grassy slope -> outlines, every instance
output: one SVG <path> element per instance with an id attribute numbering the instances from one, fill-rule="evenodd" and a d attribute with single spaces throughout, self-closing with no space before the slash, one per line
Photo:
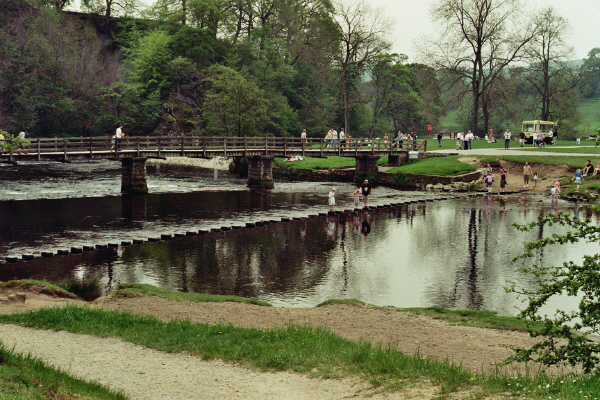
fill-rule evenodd
<path id="1" fill-rule="evenodd" d="M 360 376 L 382 390 L 394 390 L 416 382 L 429 381 L 441 387 L 442 395 L 465 390 L 484 396 L 495 394 L 497 399 L 518 397 L 532 399 L 545 399 L 549 397 L 566 399 L 592 399 L 600 390 L 600 378 L 596 376 L 551 378 L 541 374 L 531 374 L 527 377 L 508 377 L 498 373 L 489 376 L 472 374 L 460 367 L 451 366 L 448 362 L 424 359 L 418 356 L 408 356 L 390 347 L 374 346 L 366 342 L 356 343 L 345 340 L 324 329 L 316 329 L 309 326 L 292 326 L 280 329 L 247 329 L 212 323 L 202 325 L 176 320 L 166 323 L 151 317 L 79 307 L 69 307 L 58 309 L 47 309 L 29 313 L 0 316 L 0 322 L 11 323 L 42 329 L 54 329 L 95 335 L 119 337 L 128 341 L 168 352 L 188 352 L 208 359 L 217 358 L 254 366 L 267 370 L 289 370 L 323 377 Z M 0 360 L 4 361 L 0 369 L 0 393 L 9 395 L 0 398 L 70 398 L 60 396 L 63 392 L 83 393 L 91 398 L 120 399 L 121 395 L 105 392 L 104 388 L 88 385 L 51 369 L 40 373 L 37 360 L 19 358 L 0 348 Z M 504 329 L 522 329 L 521 323 L 514 318 L 497 316 L 495 313 L 435 308 L 423 309 L 394 309 L 399 312 L 423 313 L 459 324 Z M 148 285 L 126 284 L 120 288 L 121 295 L 151 295 L 181 299 L 182 294 L 159 289 Z M 81 389 L 72 388 L 74 384 L 83 385 Z M 217 301 L 219 295 L 210 297 Z"/>
<path id="2" fill-rule="evenodd" d="M 376 346 L 366 342 L 356 343 L 340 338 L 327 330 L 305 326 L 293 326 L 277 329 L 248 329 L 219 324 L 208 324 L 200 325 L 176 320 L 166 323 L 151 317 L 79 307 L 69 307 L 58 309 L 47 309 L 25 314 L 0 315 L 0 321 L 43 329 L 52 329 L 103 336 L 118 337 L 134 343 L 168 352 L 186 352 L 207 359 L 217 358 L 269 370 L 289 370 L 323 377 L 362 376 L 374 386 L 384 390 L 401 388 L 406 385 L 426 380 L 440 386 L 442 392 L 448 394 L 458 391 L 474 391 L 478 393 L 512 396 L 526 395 L 528 399 L 547 399 L 549 395 L 567 399 L 582 399 L 600 391 L 600 381 L 597 376 L 552 378 L 539 374 L 535 376 L 513 378 L 497 374 L 491 376 L 473 375 L 464 369 L 442 361 L 424 359 L 418 356 L 408 356 L 390 347 Z"/>

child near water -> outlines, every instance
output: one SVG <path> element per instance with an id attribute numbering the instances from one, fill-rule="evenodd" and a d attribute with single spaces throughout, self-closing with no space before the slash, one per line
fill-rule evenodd
<path id="1" fill-rule="evenodd" d="M 538 179 L 538 175 L 536 171 L 533 176 L 533 179 L 534 183 L 533 187 L 536 188 Z"/>
<path id="2" fill-rule="evenodd" d="M 577 169 L 577 170 L 573 178 L 572 177 L 572 181 L 574 180 L 576 185 L 576 189 L 577 193 L 579 191 L 579 187 L 581 184 L 582 180 L 582 176 L 583 176 L 580 169 Z"/>
<path id="3" fill-rule="evenodd" d="M 334 188 L 332 188 L 329 194 L 329 203 L 330 211 L 332 211 L 334 210 L 335 202 L 335 197 L 336 189 Z"/>
<path id="4" fill-rule="evenodd" d="M 353 197 L 355 208 L 359 208 L 360 197 L 361 193 L 360 188 L 357 188 L 353 193 Z"/>
<path id="5" fill-rule="evenodd" d="M 494 174 L 490 173 L 485 177 L 485 183 L 487 184 L 488 192 L 489 193 L 491 193 L 492 189 L 493 177 L 493 175 Z"/>

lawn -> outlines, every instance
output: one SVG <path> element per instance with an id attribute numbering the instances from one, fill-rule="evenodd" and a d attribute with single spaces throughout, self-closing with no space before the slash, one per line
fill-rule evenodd
<path id="1" fill-rule="evenodd" d="M 387 172 L 392 173 L 420 174 L 427 175 L 455 176 L 475 171 L 478 169 L 471 165 L 458 161 L 461 155 L 456 156 L 440 157 L 431 157 L 419 160 L 397 167 L 392 168 Z"/>

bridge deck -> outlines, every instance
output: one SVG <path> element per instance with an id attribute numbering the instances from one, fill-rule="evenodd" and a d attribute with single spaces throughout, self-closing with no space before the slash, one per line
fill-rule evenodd
<path id="1" fill-rule="evenodd" d="M 181 137 L 125 137 L 116 143 L 114 139 L 104 137 L 33 139 L 28 147 L 13 154 L 4 153 L 0 154 L 0 161 L 8 162 L 17 161 L 62 161 L 92 159 L 116 159 L 136 157 L 149 158 L 180 157 L 212 158 L 216 156 L 235 157 L 260 156 L 291 157 L 295 156 L 312 157 L 327 157 L 331 156 L 356 157 L 371 155 L 406 155 L 410 150 L 426 152 L 426 141 L 410 143 L 397 143 L 363 139 L 352 139 L 344 143 L 329 143 L 324 139 L 316 139 L 310 138 L 303 141 L 297 138 L 253 137 L 240 138 L 234 137 L 203 137 L 183 136 Z"/>

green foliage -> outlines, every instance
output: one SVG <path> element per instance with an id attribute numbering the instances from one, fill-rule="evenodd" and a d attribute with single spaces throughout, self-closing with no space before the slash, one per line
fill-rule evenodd
<path id="1" fill-rule="evenodd" d="M 87 301 L 92 301 L 102 296 L 102 289 L 100 283 L 98 279 L 92 279 L 90 280 L 71 280 L 67 282 L 61 283 L 58 285 L 63 288 L 67 291 L 74 294 L 78 297 Z"/>
<path id="2" fill-rule="evenodd" d="M 18 150 L 19 148 L 23 148 L 29 146 L 30 142 L 26 140 L 22 139 L 15 135 L 8 134 L 8 133 L 0 129 L 0 135 L 4 136 L 4 140 L 0 142 L 0 149 L 9 153 L 12 154 Z"/>
<path id="3" fill-rule="evenodd" d="M 143 90 L 143 94 L 148 95 L 156 91 L 163 92 L 168 86 L 168 76 L 166 66 L 172 59 L 170 47 L 171 39 L 170 35 L 166 32 L 162 30 L 155 30 L 141 36 L 126 52 L 129 66 L 129 74 L 131 81 L 140 84 Z"/>
<path id="4" fill-rule="evenodd" d="M 266 99 L 264 94 L 251 79 L 244 73 L 240 73 L 228 67 L 214 64 L 208 71 L 208 77 L 211 87 L 207 92 L 204 107 L 204 116 L 206 123 L 205 131 L 207 135 L 226 136 L 267 136 L 268 127 L 271 122 L 270 113 L 270 102 Z"/>
<path id="5" fill-rule="evenodd" d="M 582 72 L 582 79 L 579 86 L 582 96 L 589 99 L 600 97 L 600 48 L 596 47 L 589 51 L 587 59 L 586 57 L 581 68 Z"/>
<path id="6" fill-rule="evenodd" d="M 34 12 L 14 14 L 12 18 L 0 27 L 0 61 L 3 67 L 0 71 L 0 111 L 3 127 L 10 131 L 25 131 L 37 137 L 70 135 L 79 136 L 84 130 L 96 133 L 93 116 L 99 103 L 98 92 L 116 80 L 118 72 L 114 67 L 114 59 L 106 52 L 93 29 L 52 9 L 43 8 Z"/>
<path id="7" fill-rule="evenodd" d="M 568 364 L 582 367 L 586 373 L 598 372 L 600 344 L 587 341 L 586 334 L 600 334 L 600 254 L 584 255 L 580 265 L 572 261 L 566 262 L 559 266 L 538 263 L 537 255 L 550 246 L 574 244 L 580 241 L 593 242 L 600 242 L 600 228 L 587 220 L 583 221 L 565 214 L 540 216 L 537 221 L 523 226 L 515 225 L 522 231 L 545 231 L 555 225 L 569 228 L 565 234 L 555 233 L 525 245 L 525 252 L 514 260 L 524 262 L 519 271 L 535 282 L 534 289 L 521 288 L 514 281 L 507 290 L 527 297 L 529 303 L 519 314 L 519 318 L 525 320 L 530 336 L 539 338 L 539 342 L 529 348 L 517 347 L 511 361 L 534 361 L 548 366 Z M 542 309 L 549 301 L 558 296 L 568 296 L 577 299 L 578 305 L 574 310 L 557 310 L 551 315 L 543 314 Z"/>

